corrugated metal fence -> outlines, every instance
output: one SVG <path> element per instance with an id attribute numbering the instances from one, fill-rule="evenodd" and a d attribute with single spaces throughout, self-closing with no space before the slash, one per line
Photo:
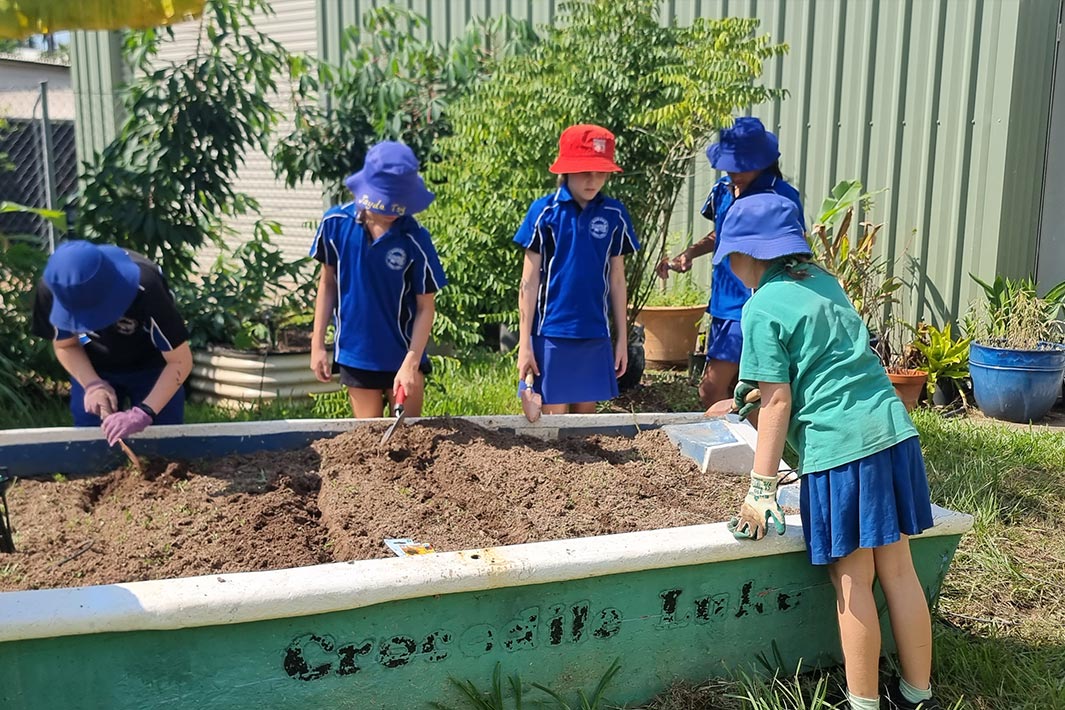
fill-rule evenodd
<path id="1" fill-rule="evenodd" d="M 780 136 L 783 170 L 803 193 L 809 219 L 815 219 L 821 200 L 838 180 L 859 178 L 870 191 L 883 189 L 869 218 L 886 223 L 882 247 L 896 259 L 896 270 L 918 285 L 907 306 L 908 315 L 944 320 L 964 310 L 973 290 L 967 273 L 1024 275 L 1035 271 L 1059 0 L 663 0 L 662 20 L 686 23 L 695 17 L 756 16 L 763 32 L 790 45 L 790 52 L 765 68 L 765 83 L 788 90 L 788 98 L 752 110 Z M 445 42 L 461 31 L 470 17 L 506 13 L 538 23 L 552 23 L 560 10 L 555 0 L 402 0 L 398 2 L 430 18 L 433 38 Z M 363 11 L 382 2 L 370 0 L 319 0 L 321 56 L 338 59 L 340 29 L 356 22 Z M 700 236 L 709 224 L 697 213 L 715 176 L 700 156 L 675 219 L 675 230 Z M 696 273 L 705 283 L 710 265 L 702 263 Z"/>
<path id="2" fill-rule="evenodd" d="M 942 321 L 964 311 L 974 290 L 967 273 L 1024 275 L 1035 271 L 1060 0 L 663 0 L 663 20 L 684 23 L 695 17 L 749 16 L 761 19 L 761 30 L 790 45 L 790 53 L 766 66 L 765 82 L 788 90 L 788 98 L 752 110 L 780 135 L 783 170 L 803 193 L 809 219 L 815 218 L 823 195 L 840 179 L 859 178 L 869 190 L 883 189 L 869 218 L 886 223 L 882 246 L 895 260 L 895 270 L 917 283 L 904 315 Z M 397 0 L 428 18 L 433 38 L 444 42 L 461 32 L 470 18 L 505 13 L 541 24 L 553 22 L 561 12 L 557 0 Z M 342 31 L 381 0 L 318 0 L 318 55 L 337 61 Z M 708 225 L 697 213 L 714 176 L 700 156 L 675 218 L 676 231 L 700 236 Z M 307 0 L 274 0 L 274 6 L 283 21 L 288 4 L 303 5 Z M 702 263 L 695 272 L 705 282 L 710 265 Z M 107 112 L 106 102 L 91 97 L 101 115 Z M 97 48 L 100 60 L 107 60 L 109 53 Z"/>

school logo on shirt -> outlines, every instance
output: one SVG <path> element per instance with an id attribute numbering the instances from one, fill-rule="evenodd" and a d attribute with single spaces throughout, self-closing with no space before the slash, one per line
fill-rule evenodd
<path id="1" fill-rule="evenodd" d="M 608 221 L 602 217 L 596 217 L 591 220 L 589 227 L 592 236 L 597 239 L 601 239 L 606 237 L 608 233 Z"/>
<path id="2" fill-rule="evenodd" d="M 131 335 L 135 333 L 139 324 L 135 319 L 124 317 L 115 322 L 115 329 L 122 335 Z"/>
<path id="3" fill-rule="evenodd" d="M 393 270 L 402 270 L 406 265 L 408 260 L 406 252 L 401 248 L 396 247 L 387 252 L 385 259 L 386 264 Z"/>

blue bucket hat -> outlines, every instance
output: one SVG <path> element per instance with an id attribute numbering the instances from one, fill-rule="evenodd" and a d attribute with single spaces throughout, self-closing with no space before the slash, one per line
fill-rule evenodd
<path id="1" fill-rule="evenodd" d="M 375 144 L 367 153 L 363 169 L 344 180 L 346 185 L 353 195 L 356 207 L 381 214 L 397 216 L 412 215 L 425 209 L 436 197 L 428 190 L 418 172 L 419 164 L 412 150 L 406 145 L 391 140 Z"/>
<path id="2" fill-rule="evenodd" d="M 109 245 L 96 245 L 85 241 L 75 240 L 60 245 L 48 260 L 43 276 L 45 283 L 53 294 L 53 303 L 49 318 L 50 322 L 61 330 L 78 333 L 100 330 L 118 321 L 134 301 L 140 287 L 140 269 L 122 248 Z"/>
<path id="3" fill-rule="evenodd" d="M 792 200 L 772 192 L 758 193 L 737 199 L 727 212 L 723 221 L 712 263 L 716 265 L 731 253 L 738 252 L 766 261 L 789 255 L 812 253 L 804 234 L 801 215 L 798 208 Z"/>
<path id="4" fill-rule="evenodd" d="M 719 141 L 708 146 L 706 153 L 712 167 L 717 170 L 734 173 L 766 169 L 780 158 L 777 136 L 766 130 L 759 118 L 749 117 L 738 117 L 731 128 L 724 129 L 719 132 Z"/>

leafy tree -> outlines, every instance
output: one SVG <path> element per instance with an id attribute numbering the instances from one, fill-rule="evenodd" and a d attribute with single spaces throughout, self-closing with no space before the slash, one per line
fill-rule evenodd
<path id="1" fill-rule="evenodd" d="M 124 51 L 139 75 L 120 92 L 127 118 L 117 138 L 85 166 L 83 203 L 79 215 L 79 227 L 84 234 L 139 251 L 158 262 L 174 284 L 185 281 L 193 271 L 196 250 L 209 241 L 221 246 L 226 235 L 232 233 L 225 220 L 260 210 L 256 200 L 233 189 L 233 181 L 248 149 L 267 150 L 267 141 L 279 114 L 267 101 L 276 88 L 276 78 L 288 61 L 284 48 L 254 27 L 253 13 L 273 13 L 264 0 L 207 0 L 194 55 L 185 60 L 156 66 L 161 43 L 175 37 L 169 27 L 127 34 Z"/>
<path id="2" fill-rule="evenodd" d="M 298 87 L 294 97 L 294 130 L 280 140 L 273 156 L 276 172 L 291 186 L 307 178 L 323 185 L 330 199 L 342 201 L 346 194 L 342 180 L 362 165 L 368 147 L 384 139 L 399 140 L 409 145 L 423 163 L 429 159 L 434 141 L 450 132 L 447 105 L 488 74 L 496 58 L 519 54 L 536 40 L 530 25 L 505 16 L 490 20 L 473 20 L 463 34 L 446 46 L 420 38 L 428 32 L 425 17 L 390 4 L 364 12 L 360 26 L 349 27 L 343 35 L 343 61 L 338 65 L 307 57 L 292 57 L 291 66 Z"/>
<path id="3" fill-rule="evenodd" d="M 490 76 L 453 105 L 449 113 L 454 134 L 437 142 L 442 161 L 432 167 L 431 176 L 439 185 L 437 202 L 424 218 L 438 244 L 451 285 L 440 294 L 438 324 L 447 338 L 463 344 L 479 339 L 485 323 L 517 323 L 516 296 L 521 260 L 511 239 L 532 200 L 552 189 L 554 177 L 546 171 L 555 154 L 559 133 L 570 124 L 596 122 L 617 135 L 618 162 L 626 171 L 612 178 L 605 189 L 628 206 L 644 249 L 627 263 L 630 300 L 637 310 L 650 293 L 652 267 L 664 249 L 669 219 L 696 154 L 700 153 L 717 128 L 730 125 L 733 114 L 782 93 L 756 84 L 765 61 L 786 51 L 786 46 L 755 35 L 757 20 L 732 18 L 716 20 L 698 19 L 689 27 L 661 23 L 657 0 L 593 0 L 564 2 L 559 20 L 528 53 L 506 59 Z"/>
<path id="4" fill-rule="evenodd" d="M 30 330 L 34 291 L 47 257 L 47 250 L 36 235 L 6 234 L 0 231 L 0 281 L 4 286 L 0 291 L 0 406 L 24 411 L 33 396 L 41 396 L 44 392 L 44 379 L 61 379 L 65 374 L 53 356 L 49 342 L 31 335 Z M 60 233 L 66 230 L 66 215 L 60 211 L 35 208 L 0 200 L 0 215 L 18 213 L 33 214 L 52 223 Z"/>

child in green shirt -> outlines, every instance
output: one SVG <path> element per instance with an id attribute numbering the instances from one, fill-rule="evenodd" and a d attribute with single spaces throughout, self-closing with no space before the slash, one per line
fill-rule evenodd
<path id="1" fill-rule="evenodd" d="M 784 533 L 784 516 L 776 500 L 778 466 L 786 440 L 800 453 L 800 507 L 803 531 L 811 564 L 826 565 L 837 595 L 837 611 L 851 710 L 879 709 L 878 669 L 881 641 L 872 581 L 879 579 L 886 598 L 902 671 L 887 687 L 888 707 L 894 710 L 937 710 L 940 706 L 930 693 L 931 631 L 927 602 L 911 559 L 908 537 L 933 526 L 926 472 L 916 430 L 869 344 L 869 332 L 834 277 L 809 261 L 810 251 L 793 201 L 768 192 L 738 201 L 726 216 L 714 262 L 729 258 L 732 270 L 754 293 L 744 308 L 741 320 L 744 342 L 735 401 L 719 402 L 710 411 L 717 414 L 742 405 L 756 386 L 761 394 L 757 444 L 750 491 L 730 528 L 738 539 L 760 539 L 772 520 L 778 533 Z"/>

